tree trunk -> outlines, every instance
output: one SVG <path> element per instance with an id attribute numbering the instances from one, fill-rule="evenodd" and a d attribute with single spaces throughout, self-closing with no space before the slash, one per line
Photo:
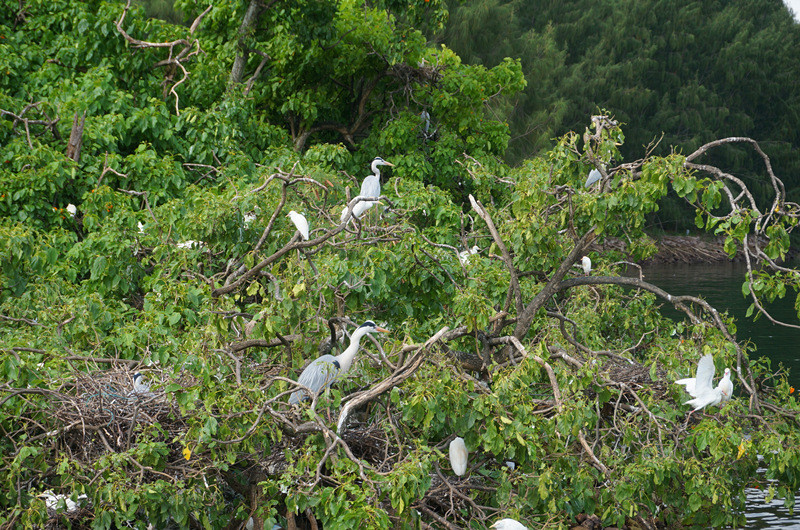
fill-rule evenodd
<path id="1" fill-rule="evenodd" d="M 258 17 L 261 11 L 261 2 L 258 0 L 251 0 L 243 19 L 238 34 L 239 34 L 238 43 L 239 52 L 236 57 L 231 72 L 229 82 L 229 86 L 233 86 L 242 82 L 242 80 L 249 53 L 247 45 L 247 38 L 257 23 Z"/>

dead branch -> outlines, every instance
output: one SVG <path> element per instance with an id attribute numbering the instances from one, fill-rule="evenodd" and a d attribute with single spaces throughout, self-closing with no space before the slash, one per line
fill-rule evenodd
<path id="1" fill-rule="evenodd" d="M 198 39 L 190 41 L 186 39 L 179 39 L 169 42 L 154 42 L 139 40 L 129 35 L 122 27 L 126 15 L 130 8 L 131 0 L 128 1 L 115 25 L 119 33 L 136 49 L 147 48 L 169 48 L 169 54 L 167 58 L 156 63 L 153 67 L 170 66 L 181 70 L 183 77 L 171 85 L 168 93 L 175 97 L 175 104 L 176 114 L 179 115 L 179 97 L 175 89 L 188 79 L 189 73 L 182 63 L 203 52 Z M 196 18 L 189 29 L 192 36 L 205 15 L 214 7 L 210 5 Z M 165 83 L 172 83 L 172 72 L 169 68 L 165 77 Z M 176 54 L 176 47 L 182 47 Z"/>
<path id="2" fill-rule="evenodd" d="M 399 368 L 390 376 L 385 379 L 368 390 L 359 392 L 346 398 L 347 402 L 342 408 L 337 425 L 337 432 L 342 433 L 348 416 L 350 411 L 374 399 L 385 392 L 396 386 L 406 379 L 412 376 L 425 360 L 425 354 L 430 347 L 441 339 L 450 328 L 444 326 L 421 346 L 416 346 L 417 352 L 412 356 Z"/>

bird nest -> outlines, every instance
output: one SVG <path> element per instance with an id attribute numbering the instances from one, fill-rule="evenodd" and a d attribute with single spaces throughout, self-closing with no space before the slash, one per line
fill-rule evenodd
<path id="1" fill-rule="evenodd" d="M 131 373 L 127 369 L 121 368 L 87 373 L 76 373 L 70 382 L 64 385 L 57 391 L 50 391 L 44 394 L 46 398 L 42 407 L 50 420 L 47 435 L 62 443 L 67 450 L 84 461 L 90 461 L 105 453 L 125 451 L 137 442 L 137 438 L 144 429 L 157 423 L 168 434 L 175 435 L 186 430 L 178 406 L 164 390 L 168 384 L 175 383 L 184 386 L 192 383 L 188 378 L 174 379 L 162 372 L 154 370 L 145 374 L 153 388 L 135 388 Z"/>

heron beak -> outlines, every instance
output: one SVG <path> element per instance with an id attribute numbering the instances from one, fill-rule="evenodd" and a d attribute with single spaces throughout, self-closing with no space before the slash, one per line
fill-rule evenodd
<path id="1" fill-rule="evenodd" d="M 395 167 L 394 164 L 390 163 L 391 162 L 384 161 L 384 165 L 387 165 L 391 167 Z"/>
<path id="2" fill-rule="evenodd" d="M 386 333 L 390 332 L 390 330 L 376 326 L 375 329 L 377 331 L 382 332 L 386 332 Z"/>

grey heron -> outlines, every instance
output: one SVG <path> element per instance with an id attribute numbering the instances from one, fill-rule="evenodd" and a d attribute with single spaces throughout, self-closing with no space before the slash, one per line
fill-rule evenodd
<path id="1" fill-rule="evenodd" d="M 291 210 L 287 215 L 291 220 L 301 235 L 304 240 L 309 240 L 309 225 L 304 215 L 293 210 Z"/>
<path id="2" fill-rule="evenodd" d="M 585 188 L 589 188 L 593 184 L 597 182 L 602 178 L 602 174 L 595 168 L 590 171 L 586 180 L 585 184 Z"/>
<path id="3" fill-rule="evenodd" d="M 463 439 L 460 437 L 456 437 L 449 443 L 449 457 L 452 469 L 457 476 L 462 476 L 466 472 L 468 457 L 468 452 Z"/>
<path id="4" fill-rule="evenodd" d="M 133 377 L 133 394 L 146 394 L 150 392 L 150 384 L 145 381 L 144 377 L 140 372 L 136 372 Z"/>
<path id="5" fill-rule="evenodd" d="M 296 382 L 307 388 L 316 395 L 328 387 L 350 368 L 358 350 L 361 338 L 368 333 L 390 331 L 376 325 L 373 321 L 368 320 L 356 329 L 351 336 L 349 346 L 338 356 L 324 355 L 311 362 L 303 371 Z M 289 404 L 296 404 L 309 397 L 307 390 L 301 389 L 292 393 L 289 399 Z"/>

